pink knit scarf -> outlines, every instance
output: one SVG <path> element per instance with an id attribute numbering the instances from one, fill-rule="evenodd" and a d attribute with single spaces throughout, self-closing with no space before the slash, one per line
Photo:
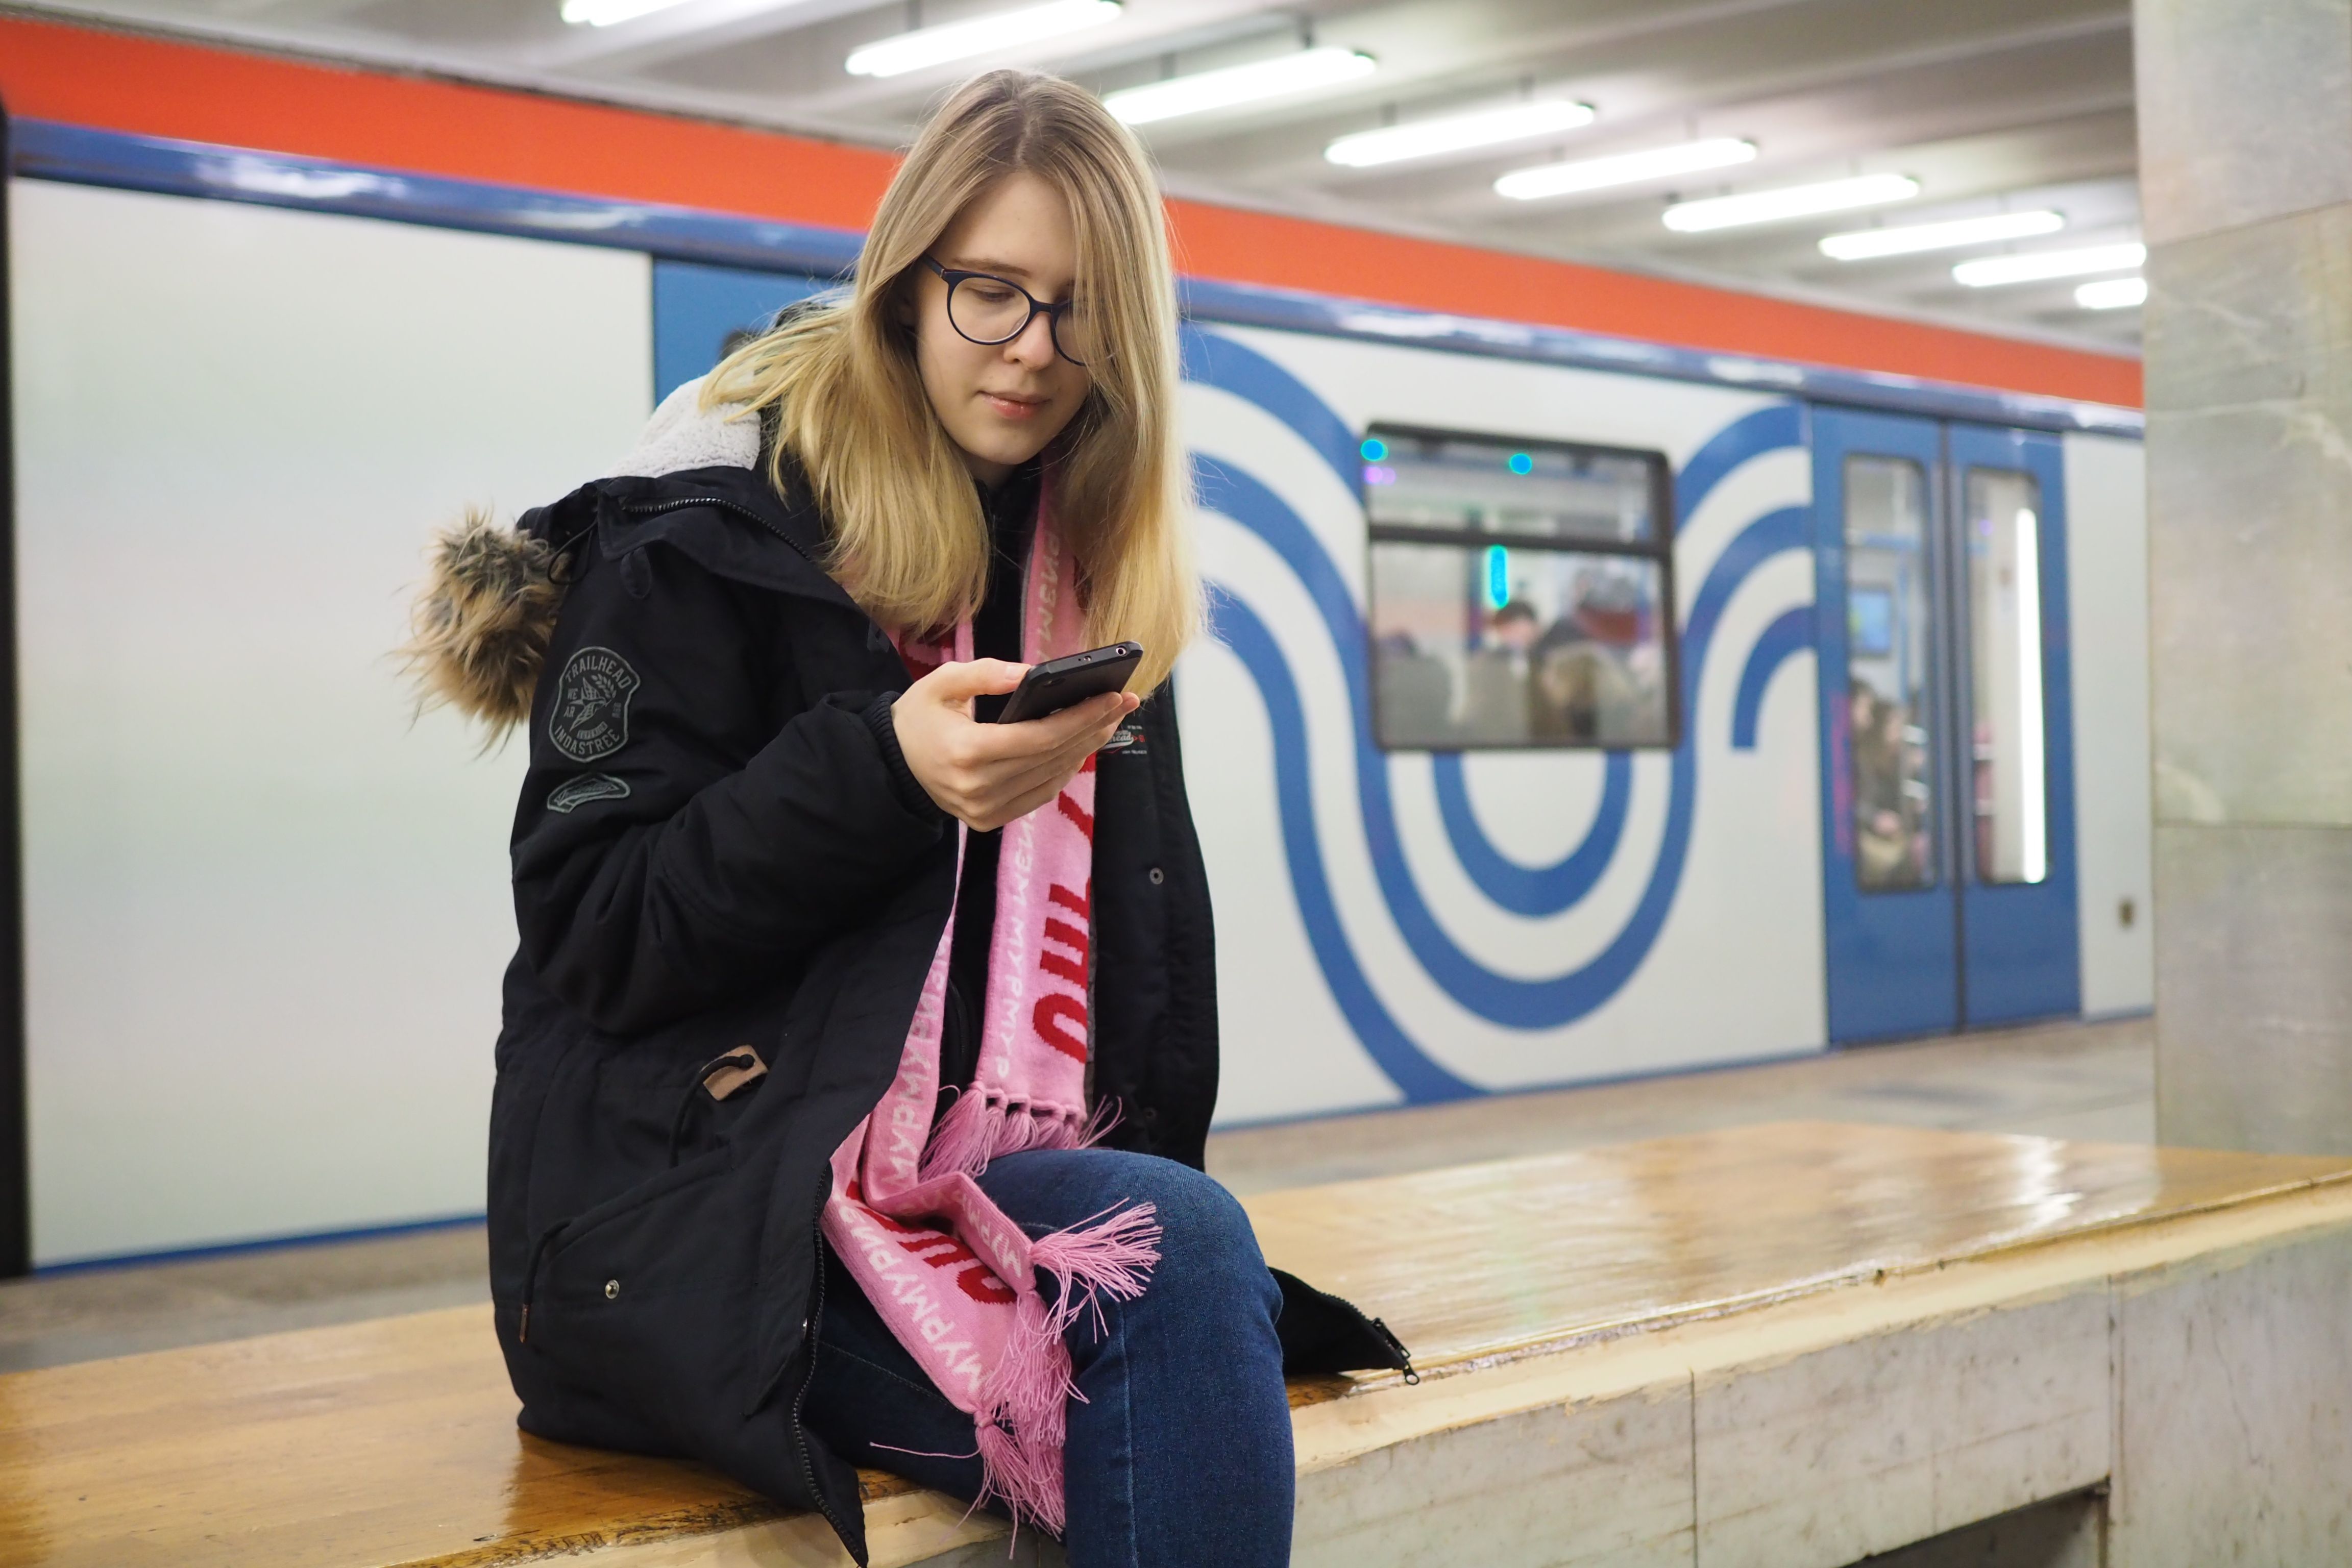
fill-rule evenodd
<path id="1" fill-rule="evenodd" d="M 953 914 L 940 938 L 889 1090 L 835 1152 L 823 1231 L 884 1321 L 946 1397 L 973 1416 L 986 1497 L 1000 1497 L 1015 1515 L 1061 1534 L 1065 1520 L 1062 1460 L 1067 1399 L 1076 1394 L 1065 1332 L 1104 1293 L 1121 1300 L 1139 1294 L 1158 1257 L 1159 1227 L 1148 1203 L 1115 1209 L 1080 1226 L 1034 1239 L 995 1206 L 974 1179 L 995 1156 L 1029 1149 L 1082 1147 L 1099 1132 L 1086 1106 L 1094 769 L 1091 756 L 1056 798 L 1003 828 L 977 1074 L 934 1131 Z M 1041 505 L 1024 584 L 1022 651 L 1029 663 L 1081 649 L 1086 626 L 1071 593 L 1075 572 Z M 972 657 L 969 623 L 947 644 L 901 647 L 911 666 Z M 1050 1305 L 1037 1287 L 1041 1268 L 1056 1282 Z"/>

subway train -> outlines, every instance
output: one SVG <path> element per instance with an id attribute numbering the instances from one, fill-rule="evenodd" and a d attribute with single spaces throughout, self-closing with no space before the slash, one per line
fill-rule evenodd
<path id="1" fill-rule="evenodd" d="M 1217 910 L 1227 1120 L 1268 1119 L 1663 1071 L 1961 1028 L 2146 1009 L 2152 991 L 2146 941 L 2144 526 L 2137 413 L 1885 381 L 1294 294 L 1195 283 L 1187 288 L 1183 390 L 1213 636 L 1178 677 L 1179 727 Z M 820 281 L 657 266 L 654 284 L 659 381 L 674 385 L 706 369 L 717 346 Z"/>
<path id="2" fill-rule="evenodd" d="M 1238 284 L 1186 280 L 1182 387 L 1212 633 L 1179 666 L 1180 738 L 1216 904 L 1226 1125 L 1664 1072 L 1973 1027 L 2145 1010 L 2150 1004 L 2145 532 L 2137 410 Z M 413 718 L 387 660 L 425 525 L 471 501 L 518 512 L 607 468 L 658 398 L 707 370 L 729 339 L 842 276 L 854 234 L 58 124 L 16 123 L 11 195 L 28 1036 L 37 1257 L 48 1263 L 476 1213 L 499 973 L 512 946 L 501 857 L 520 748 L 485 755 L 445 714 Z"/>
<path id="3" fill-rule="evenodd" d="M 1578 343 L 1385 311 L 1293 302 L 1283 326 L 1195 322 L 1187 334 L 1188 410 L 1217 635 L 1179 685 L 1188 762 L 1217 891 L 1225 1015 L 1234 1039 L 1227 1114 L 1284 1115 L 1390 1098 L 1427 1100 L 1962 1028 L 2147 1007 L 2145 689 L 2140 453 L 2125 417 L 1958 396 L 1923 408 L 1853 385 L 1781 384 L 1787 370 L 1649 351 L 1634 374 Z"/>

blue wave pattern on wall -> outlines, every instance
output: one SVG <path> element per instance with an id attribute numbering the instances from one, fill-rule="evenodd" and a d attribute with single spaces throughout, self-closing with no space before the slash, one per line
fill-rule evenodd
<path id="1" fill-rule="evenodd" d="M 1813 650 L 1812 626 L 1815 606 L 1810 604 L 1788 609 L 1760 632 L 1744 666 L 1734 705 L 1731 742 L 1735 750 L 1753 750 L 1757 743 L 1757 731 L 1763 699 L 1776 672 L 1791 656 Z"/>
<path id="2" fill-rule="evenodd" d="M 1671 756 L 1669 802 L 1657 858 L 1635 910 L 1602 951 L 1579 968 L 1546 979 L 1528 981 L 1490 970 L 1454 942 L 1426 904 L 1405 860 L 1390 791 L 1387 761 L 1372 735 L 1365 627 L 1345 578 L 1303 520 L 1269 488 L 1243 471 L 1196 455 L 1193 472 L 1202 504 L 1247 528 L 1276 552 L 1307 592 L 1339 658 L 1348 689 L 1358 795 L 1371 868 L 1392 921 L 1433 981 L 1465 1011 L 1508 1028 L 1554 1028 L 1588 1016 L 1620 991 L 1647 955 L 1664 923 L 1685 864 L 1698 792 L 1695 721 Z M 1341 928 L 1315 828 L 1304 707 L 1296 680 L 1269 628 L 1234 595 L 1213 595 L 1213 629 L 1248 669 L 1273 721 L 1278 809 L 1289 872 L 1309 942 L 1341 1011 L 1376 1063 L 1414 1103 L 1458 1098 L 1481 1092 L 1433 1060 L 1393 1017 L 1370 984 Z M 1457 857 L 1485 895 L 1515 912 L 1551 912 L 1584 896 L 1613 854 L 1621 831 L 1630 784 L 1631 760 L 1617 752 L 1606 763 L 1602 806 L 1584 844 L 1556 866 L 1533 869 L 1511 862 L 1487 842 L 1470 811 L 1458 756 L 1438 758 L 1440 810 Z M 1188 327 L 1183 337 L 1186 377 L 1247 400 L 1297 433 L 1353 492 L 1356 435 L 1326 403 L 1279 364 L 1231 339 Z M 1717 626 L 1736 591 L 1767 561 L 1806 545 L 1806 511 L 1787 507 L 1750 521 L 1710 566 L 1685 623 L 1681 665 L 1684 711 L 1693 714 Z M 1738 419 L 1710 439 L 1677 476 L 1677 523 L 1685 521 L 1726 476 L 1757 455 L 1802 444 L 1802 410 L 1780 403 Z M 1763 646 L 1800 609 L 1774 623 L 1743 669 L 1742 687 L 1763 684 L 1786 654 L 1778 645 L 1758 670 Z M 1752 745 L 1753 712 L 1743 726 Z"/>
<path id="3" fill-rule="evenodd" d="M 1559 913 L 1580 902 L 1598 882 L 1612 858 L 1630 813 L 1633 787 L 1632 756 L 1628 752 L 1605 752 L 1601 798 L 1582 841 L 1560 860 L 1545 867 L 1528 867 L 1508 858 L 1494 847 L 1476 817 L 1469 797 L 1464 763 L 1460 752 L 1437 752 L 1431 755 L 1433 781 L 1442 822 L 1455 857 L 1480 892 L 1501 908 L 1523 916 L 1542 917 Z"/>

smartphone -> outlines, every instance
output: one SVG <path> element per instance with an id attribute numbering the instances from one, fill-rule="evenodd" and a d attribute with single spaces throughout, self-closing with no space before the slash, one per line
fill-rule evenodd
<path id="1" fill-rule="evenodd" d="M 1010 723 L 1042 718 L 1091 698 L 1123 689 L 1131 678 L 1144 652 L 1139 643 L 1122 642 L 1034 664 L 1030 668 L 1019 687 L 1007 698 L 994 722 Z"/>

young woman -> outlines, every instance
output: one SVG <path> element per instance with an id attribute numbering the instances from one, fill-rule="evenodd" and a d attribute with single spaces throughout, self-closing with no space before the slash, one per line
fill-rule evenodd
<path id="1" fill-rule="evenodd" d="M 1155 188 L 1137 146 L 1093 98 L 1055 79 L 1002 70 L 967 83 L 925 129 L 880 205 L 847 298 L 795 311 L 664 405 L 625 468 L 499 531 L 478 520 L 441 542 L 413 650 L 430 691 L 502 728 L 528 723 L 531 754 L 511 846 L 520 948 L 509 972 L 491 1131 L 490 1228 L 497 1322 L 527 1430 L 562 1440 L 705 1458 L 782 1502 L 819 1510 L 865 1561 L 855 1462 L 884 1467 L 1062 1533 L 1076 1565 L 1287 1562 L 1293 1474 L 1284 1371 L 1404 1365 L 1401 1346 L 1349 1306 L 1265 1268 L 1239 1205 L 1199 1170 L 1216 1079 L 1210 906 L 1187 805 L 1168 670 L 1199 620 L 1174 412 L 1173 290 Z M 1144 647 L 1136 689 L 1021 722 L 988 721 L 1031 662 L 1118 639 Z"/>

